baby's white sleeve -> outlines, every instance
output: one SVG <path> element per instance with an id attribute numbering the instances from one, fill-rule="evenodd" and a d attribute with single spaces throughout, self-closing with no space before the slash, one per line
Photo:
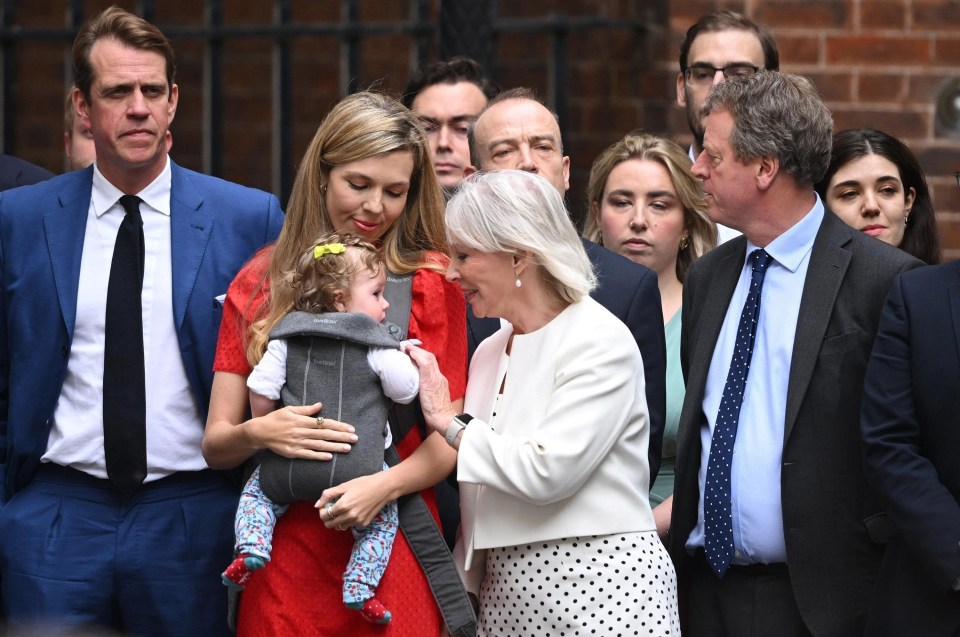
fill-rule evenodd
<path id="1" fill-rule="evenodd" d="M 280 400 L 280 391 L 286 380 L 287 342 L 283 339 L 269 340 L 267 348 L 262 359 L 254 368 L 247 380 L 247 385 L 250 390 L 269 399 Z"/>
<path id="2" fill-rule="evenodd" d="M 384 394 L 396 402 L 403 404 L 408 404 L 415 398 L 419 390 L 419 371 L 408 355 L 397 349 L 379 348 L 370 348 L 367 359 L 371 367 L 380 377 Z"/>

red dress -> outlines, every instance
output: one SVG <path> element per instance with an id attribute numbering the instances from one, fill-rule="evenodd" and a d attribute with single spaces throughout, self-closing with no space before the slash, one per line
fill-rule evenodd
<path id="1" fill-rule="evenodd" d="M 376 594 L 394 616 L 388 625 L 375 625 L 364 620 L 358 612 L 345 609 L 342 600 L 342 575 L 352 549 L 352 533 L 326 529 L 311 502 L 294 503 L 276 525 L 271 562 L 251 580 L 243 594 L 238 621 L 238 637 L 287 635 L 337 637 L 348 635 L 352 637 L 427 637 L 438 635 L 443 622 L 425 577 L 402 533 L 398 533 L 387 569 Z M 464 298 L 457 287 L 445 281 L 442 275 L 429 270 L 419 270 L 413 280 L 409 337 L 421 339 L 424 348 L 434 353 L 449 382 L 452 398 L 463 397 L 466 381 L 466 327 Z M 262 252 L 238 274 L 227 293 L 214 370 L 250 374 L 243 347 L 244 326 L 264 300 L 265 292 L 252 299 L 251 295 L 261 279 L 267 264 L 266 252 Z M 423 440 L 415 427 L 397 446 L 401 458 L 409 456 Z M 434 516 L 438 520 L 433 489 L 421 493 Z"/>

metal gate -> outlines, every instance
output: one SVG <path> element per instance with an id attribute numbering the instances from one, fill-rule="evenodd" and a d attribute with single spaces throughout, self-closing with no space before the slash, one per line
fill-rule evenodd
<path id="1" fill-rule="evenodd" d="M 296 3 L 292 0 L 272 0 L 270 22 L 235 24 L 225 21 L 224 11 L 242 12 L 245 4 L 220 0 L 203 0 L 202 22 L 193 24 L 175 23 L 170 18 L 170 2 L 139 0 L 130 10 L 156 24 L 174 43 L 180 69 L 185 65 L 179 55 L 182 44 L 202 45 L 202 111 L 200 119 L 203 173 L 225 177 L 223 163 L 224 121 L 230 116 L 225 110 L 223 77 L 224 47 L 228 42 L 253 38 L 270 39 L 270 188 L 284 203 L 292 185 L 297 158 L 291 156 L 292 107 L 297 88 L 291 80 L 291 47 L 301 38 L 333 38 L 338 42 L 340 96 L 358 90 L 364 73 L 361 54 L 366 40 L 386 33 L 409 37 L 408 70 L 412 71 L 423 61 L 461 55 L 473 57 L 497 78 L 497 42 L 502 34 L 533 33 L 549 35 L 545 100 L 559 115 L 562 131 L 567 118 L 568 38 L 586 30 L 629 29 L 641 35 L 645 26 L 638 22 L 616 21 L 600 16 L 570 16 L 560 12 L 525 18 L 501 17 L 497 0 L 408 0 L 407 19 L 378 21 L 360 14 L 371 5 L 360 0 L 327 0 L 325 4 L 338 10 L 337 20 L 313 21 L 295 20 Z M 80 24 L 103 7 L 80 0 L 63 1 L 65 20 L 62 27 L 31 27 L 18 23 L 18 15 L 32 11 L 30 0 L 0 0 L 0 93 L 4 110 L 0 119 L 0 145 L 5 153 L 18 154 L 16 91 L 25 78 L 18 76 L 18 56 L 24 43 L 46 42 L 63 50 L 63 90 L 71 84 L 70 47 Z"/>

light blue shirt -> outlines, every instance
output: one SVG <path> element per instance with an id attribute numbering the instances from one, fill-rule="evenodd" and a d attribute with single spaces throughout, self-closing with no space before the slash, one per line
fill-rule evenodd
<path id="1" fill-rule="evenodd" d="M 735 549 L 732 564 L 773 563 L 786 561 L 781 502 L 781 472 L 787 391 L 799 309 L 813 243 L 825 214 L 819 196 L 814 206 L 800 221 L 764 248 L 774 260 L 766 272 L 762 289 L 756 338 L 739 419 L 731 472 L 733 532 Z M 702 548 L 704 544 L 704 489 L 712 437 L 722 396 L 734 349 L 741 312 L 749 291 L 752 273 L 747 256 L 759 247 L 748 241 L 741 275 L 728 307 L 711 362 L 702 405 L 706 420 L 700 434 L 702 449 L 699 476 L 700 499 L 697 524 L 686 543 L 688 549 Z"/>

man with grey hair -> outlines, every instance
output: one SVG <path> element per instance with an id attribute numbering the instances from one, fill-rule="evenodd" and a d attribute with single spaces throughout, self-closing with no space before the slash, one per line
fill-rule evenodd
<path id="1" fill-rule="evenodd" d="M 650 427 L 649 460 L 651 485 L 659 469 L 665 414 L 665 382 L 666 356 L 662 314 L 656 273 L 587 240 L 581 239 L 597 276 L 598 285 L 590 295 L 625 323 L 635 338 L 643 359 Z M 545 178 L 564 196 L 569 187 L 569 157 L 565 156 L 557 117 L 541 103 L 529 88 L 513 88 L 494 97 L 481 113 L 468 133 L 471 161 L 476 168 L 483 170 L 517 169 L 538 174 Z M 468 303 L 468 339 L 471 357 L 478 343 L 501 327 L 499 320 L 474 318 Z"/>
<path id="2" fill-rule="evenodd" d="M 895 248 L 852 230 L 825 208 L 813 188 L 828 166 L 833 121 L 809 79 L 777 72 L 762 71 L 749 77 L 730 78 L 714 87 L 704 106 L 704 149 L 692 169 L 703 181 L 711 218 L 743 232 L 692 264 L 684 286 L 681 356 L 687 390 L 679 427 L 676 481 L 669 549 L 677 567 L 682 617 L 692 635 L 862 635 L 868 601 L 882 548 L 871 539 L 878 510 L 867 496 L 859 444 L 859 414 L 864 372 L 886 292 L 896 273 L 923 264 Z"/>

